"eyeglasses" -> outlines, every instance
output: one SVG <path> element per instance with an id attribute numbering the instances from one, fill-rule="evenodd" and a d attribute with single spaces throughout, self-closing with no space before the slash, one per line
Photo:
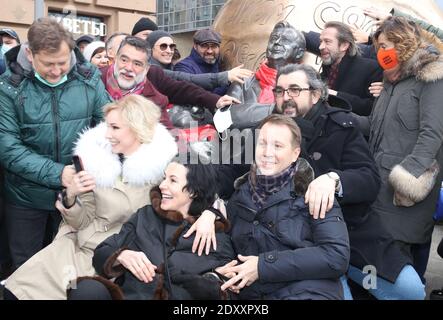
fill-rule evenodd
<path id="1" fill-rule="evenodd" d="M 289 97 L 298 97 L 302 91 L 309 91 L 313 89 L 309 88 L 307 88 L 291 87 L 287 88 L 289 89 L 285 89 L 278 87 L 272 90 L 275 96 L 280 98 L 284 96 L 285 92 L 287 92 Z"/>
<path id="2" fill-rule="evenodd" d="M 174 51 L 176 48 L 177 47 L 176 44 L 169 44 L 163 43 L 159 45 L 160 50 L 163 51 L 164 51 L 169 47 L 171 51 Z"/>

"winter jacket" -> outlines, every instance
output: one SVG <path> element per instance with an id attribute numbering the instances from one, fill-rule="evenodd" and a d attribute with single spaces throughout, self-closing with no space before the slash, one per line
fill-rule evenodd
<path id="1" fill-rule="evenodd" d="M 121 163 L 119 156 L 111 152 L 111 145 L 105 137 L 107 128 L 105 122 L 83 133 L 77 142 L 74 153 L 80 156 L 85 169 L 95 179 L 96 187 L 93 191 L 80 195 L 74 206 L 61 212 L 63 221 L 53 242 L 33 256 L 9 277 L 6 286 L 12 292 L 20 299 L 38 299 L 65 300 L 67 288 L 69 281 L 81 276 L 93 276 L 95 271 L 92 265 L 93 251 L 97 245 L 110 236 L 119 232 L 123 224 L 140 208 L 150 203 L 149 194 L 150 189 L 161 181 L 166 167 L 178 150 L 174 139 L 162 125 L 158 124 L 151 142 L 142 145 Z"/>
<path id="2" fill-rule="evenodd" d="M 401 73 L 400 80 L 393 84 L 385 80 L 383 90 L 377 100 L 370 118 L 370 136 L 369 145 L 379 169 L 382 183 L 380 191 L 376 200 L 372 206 L 373 212 L 378 215 L 394 239 L 409 243 L 422 244 L 431 240 L 434 223 L 432 216 L 435 210 L 443 174 L 443 120 L 442 103 L 443 81 L 443 55 L 430 42 L 426 47 L 417 49 L 411 58 L 401 65 Z"/>
<path id="3" fill-rule="evenodd" d="M 366 116 L 370 114 L 374 100 L 368 89 L 371 83 L 382 80 L 382 70 L 376 61 L 372 59 L 364 58 L 360 56 L 353 56 L 345 55 L 339 64 L 338 68 L 338 72 L 334 87 L 330 88 L 337 91 L 337 96 L 348 101 L 352 107 L 352 111 L 356 114 Z M 320 55 L 319 47 L 320 43 L 320 34 L 316 32 L 303 33 L 305 35 L 307 51 L 315 54 Z M 330 66 L 322 65 L 321 77 L 325 82 L 329 78 Z"/>
<path id="4" fill-rule="evenodd" d="M 351 249 L 350 264 L 361 269 L 368 265 L 374 265 L 377 269 L 377 275 L 393 283 L 405 265 L 411 263 L 409 256 L 404 254 L 401 247 L 397 245 L 377 217 L 370 214 L 369 207 L 376 198 L 380 187 L 380 178 L 375 161 L 371 153 L 367 142 L 361 133 L 352 114 L 341 107 L 335 108 L 323 105 L 319 116 L 316 120 L 308 121 L 303 118 L 294 118 L 302 133 L 302 156 L 309 160 L 317 176 L 333 171 L 339 175 L 342 187 L 342 192 L 341 196 L 336 197 L 342 209 L 345 221 L 348 229 Z M 322 107 L 320 104 L 315 107 Z"/>
<path id="5" fill-rule="evenodd" d="M 319 100 L 317 108 L 321 107 L 321 115 L 313 123 L 302 118 L 293 118 L 302 130 L 302 155 L 313 167 L 316 177 L 332 171 L 336 172 L 340 178 L 343 194 L 338 198 L 346 223 L 358 224 L 365 219 L 369 205 L 374 201 L 377 196 L 380 184 L 380 179 L 375 162 L 369 150 L 368 144 L 361 133 L 352 113 L 341 108 L 332 107 Z"/>
<path id="6" fill-rule="evenodd" d="M 68 74 L 68 81 L 54 88 L 49 87 L 36 79 L 30 63 L 25 56 L 25 49 L 23 45 L 13 48 L 7 52 L 7 57 L 9 68 L 0 78 L 0 161 L 6 170 L 5 179 L 6 198 L 8 202 L 25 207 L 48 210 L 53 210 L 57 192 L 61 189 L 61 174 L 64 166 L 71 163 L 72 148 L 78 134 L 82 129 L 99 122 L 102 117 L 102 106 L 111 101 L 100 79 L 100 73 L 96 68 L 86 61 L 77 49 L 72 53 L 71 62 L 72 69 Z"/>
<path id="7" fill-rule="evenodd" d="M 209 255 L 204 254 L 199 256 L 191 251 L 195 233 L 187 239 L 182 237 L 197 219 L 191 216 L 185 219 L 180 213 L 172 211 L 164 211 L 160 208 L 161 194 L 159 188 L 151 190 L 151 204 L 140 209 L 123 226 L 119 233 L 108 238 L 95 249 L 93 260 L 93 264 L 98 273 L 107 278 L 117 277 L 116 281 L 122 289 L 125 299 L 134 300 L 163 299 L 193 299 L 191 295 L 179 285 L 180 279 L 185 275 L 199 275 L 230 262 L 235 256 L 229 236 L 225 233 L 229 225 L 216 222 L 217 251 L 211 250 Z M 125 249 L 144 252 L 152 264 L 156 265 L 158 269 L 153 281 L 149 283 L 143 283 L 121 265 L 115 265 L 117 256 Z M 169 272 L 161 271 L 167 267 Z M 218 283 L 213 284 L 219 288 Z M 164 262 L 167 255 L 167 263 Z"/>
<path id="8" fill-rule="evenodd" d="M 313 172 L 309 165 L 304 164 L 303 159 L 299 159 L 298 171 L 290 182 L 279 191 L 269 196 L 262 209 L 258 210 L 252 199 L 249 183 L 247 177 L 239 178 L 236 182 L 236 191 L 228 203 L 227 211 L 232 224 L 231 236 L 236 252 L 244 256 L 258 256 L 258 279 L 251 285 L 242 289 L 239 295 L 240 299 L 295 299 L 300 300 L 317 299 L 343 299 L 342 286 L 338 278 L 347 271 L 349 260 L 349 244 L 348 235 L 341 211 L 337 203 L 324 219 L 313 219 L 309 212 L 303 196 L 309 183 L 313 178 Z"/>
<path id="9" fill-rule="evenodd" d="M 174 71 L 181 71 L 186 73 L 197 74 L 211 73 L 215 73 L 215 74 L 220 72 L 220 56 L 214 64 L 208 64 L 199 54 L 193 47 L 190 55 L 179 62 L 174 66 Z M 227 90 L 227 86 L 221 86 L 213 90 L 213 92 L 219 95 L 224 95 Z"/>

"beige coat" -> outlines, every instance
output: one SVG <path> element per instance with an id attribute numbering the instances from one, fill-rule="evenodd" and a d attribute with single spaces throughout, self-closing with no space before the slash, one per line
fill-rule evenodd
<path id="1" fill-rule="evenodd" d="M 104 139 L 104 133 L 106 128 L 101 125 L 84 133 L 80 139 L 76 148 L 75 153 L 80 155 L 86 170 L 95 177 L 97 186 L 94 191 L 81 195 L 74 206 L 62 213 L 63 221 L 55 240 L 48 246 L 36 254 L 9 277 L 5 286 L 20 299 L 66 299 L 66 291 L 69 286 L 75 289 L 75 282 L 69 283 L 81 276 L 91 276 L 96 273 L 92 265 L 93 251 L 97 245 L 111 235 L 119 232 L 123 223 L 127 221 L 132 214 L 145 205 L 149 204 L 149 190 L 153 185 L 158 184 L 168 163 L 176 153 L 176 145 L 171 135 L 159 124 L 152 142 L 141 146 L 135 153 L 125 159 L 122 166 L 118 157 L 110 152 L 110 147 Z M 97 139 L 97 135 L 103 136 L 103 140 Z M 111 181 L 115 181 L 111 185 L 107 185 Z M 91 158 L 88 153 L 93 154 Z M 92 153 L 90 148 L 94 148 Z"/>

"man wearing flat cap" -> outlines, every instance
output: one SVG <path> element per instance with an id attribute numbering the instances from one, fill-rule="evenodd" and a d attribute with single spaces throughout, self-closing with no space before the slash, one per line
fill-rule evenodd
<path id="1" fill-rule="evenodd" d="M 212 29 L 203 29 L 196 32 L 193 38 L 194 44 L 190 55 L 175 65 L 174 70 L 193 74 L 212 73 L 216 73 L 220 72 L 220 51 L 221 37 L 219 33 Z M 213 90 L 214 93 L 221 95 L 225 94 L 227 90 L 226 86 L 220 87 Z"/>
<path id="2" fill-rule="evenodd" d="M 147 40 L 151 32 L 158 30 L 158 28 L 157 24 L 148 18 L 144 17 L 142 17 L 142 18 L 138 20 L 136 24 L 134 26 L 131 35 L 140 38 L 144 40 Z"/>

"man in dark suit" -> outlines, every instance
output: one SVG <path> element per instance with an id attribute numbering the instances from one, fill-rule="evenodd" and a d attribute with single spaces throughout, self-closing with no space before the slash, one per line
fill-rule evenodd
<path id="1" fill-rule="evenodd" d="M 375 60 L 364 58 L 360 56 L 360 52 L 350 27 L 340 22 L 331 21 L 326 23 L 321 34 L 314 32 L 305 33 L 306 45 L 307 51 L 316 54 L 322 58 L 322 66 L 321 77 L 327 83 L 329 90 L 329 95 L 336 96 L 345 100 L 352 106 L 352 111 L 359 115 L 369 115 L 371 111 L 374 98 L 370 93 L 368 89 L 372 82 L 378 82 L 382 80 L 382 70 Z"/>

